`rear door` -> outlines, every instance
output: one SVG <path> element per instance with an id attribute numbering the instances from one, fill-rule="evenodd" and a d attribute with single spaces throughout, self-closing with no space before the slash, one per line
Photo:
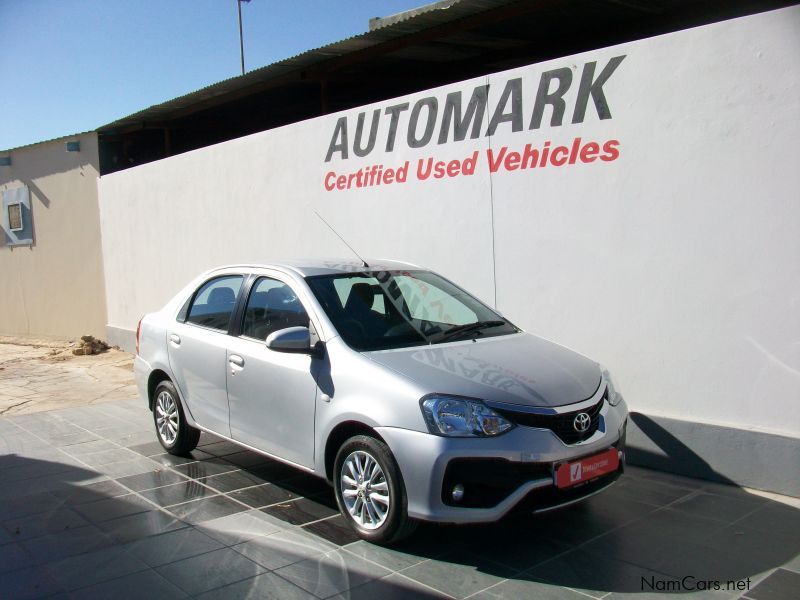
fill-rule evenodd
<path id="1" fill-rule="evenodd" d="M 168 354 L 175 381 L 191 415 L 199 425 L 230 438 L 229 411 L 226 384 L 227 345 L 230 339 L 228 330 L 244 278 L 242 274 L 233 273 L 213 277 L 205 282 L 198 288 L 167 332 Z"/>

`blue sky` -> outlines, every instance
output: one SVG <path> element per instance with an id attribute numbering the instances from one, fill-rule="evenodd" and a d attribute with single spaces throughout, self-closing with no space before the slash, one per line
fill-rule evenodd
<path id="1" fill-rule="evenodd" d="M 7 149 L 92 129 L 152 105 L 240 74 L 239 41 L 236 0 L 0 0 L 0 79 L 4 88 L 0 98 L 0 149 Z M 369 17 L 385 16 L 425 4 L 427 0 L 371 0 L 333 1 L 313 0 L 253 0 L 242 5 L 245 43 L 245 67 L 249 70 L 367 30 Z"/>

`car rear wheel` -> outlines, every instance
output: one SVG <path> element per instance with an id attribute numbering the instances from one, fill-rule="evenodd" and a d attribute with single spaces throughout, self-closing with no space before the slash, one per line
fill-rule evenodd
<path id="1" fill-rule="evenodd" d="M 163 381 L 155 388 L 153 413 L 157 436 L 160 443 L 169 453 L 176 455 L 186 455 L 196 448 L 201 432 L 187 423 L 174 385 L 168 381 Z"/>
<path id="2" fill-rule="evenodd" d="M 403 481 L 398 466 L 386 444 L 372 437 L 360 435 L 348 439 L 338 451 L 334 465 L 334 487 L 338 505 L 347 522 L 361 538 L 374 543 L 387 544 L 398 541 L 411 534 L 416 527 L 416 523 L 407 516 L 407 499 Z"/>

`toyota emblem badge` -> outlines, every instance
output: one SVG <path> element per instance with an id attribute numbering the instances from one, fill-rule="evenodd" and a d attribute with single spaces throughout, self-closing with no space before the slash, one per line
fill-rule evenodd
<path id="1" fill-rule="evenodd" d="M 591 423 L 591 419 L 589 415 L 585 412 L 581 412 L 575 416 L 573 423 L 574 428 L 577 432 L 582 433 L 586 432 L 589 428 Z"/>

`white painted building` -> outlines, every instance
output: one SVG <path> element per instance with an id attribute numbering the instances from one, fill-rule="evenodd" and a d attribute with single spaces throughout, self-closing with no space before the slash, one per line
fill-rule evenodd
<path id="1" fill-rule="evenodd" d="M 129 346 L 140 315 L 157 308 L 200 271 L 219 264 L 297 257 L 346 255 L 347 250 L 313 214 L 318 210 L 362 255 L 410 261 L 441 272 L 496 307 L 525 330 L 559 342 L 601 361 L 616 374 L 639 427 L 631 433 L 632 457 L 664 468 L 800 495 L 800 177 L 796 148 L 800 135 L 800 7 L 790 7 L 553 60 L 282 127 L 104 176 L 98 181 L 110 341 Z M 442 161 L 443 177 L 424 177 L 429 161 Z"/>

